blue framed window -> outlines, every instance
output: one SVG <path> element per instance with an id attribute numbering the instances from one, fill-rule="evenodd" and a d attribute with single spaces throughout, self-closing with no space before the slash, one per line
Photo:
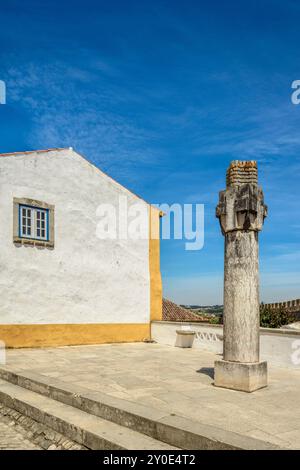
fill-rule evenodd
<path id="1" fill-rule="evenodd" d="M 19 207 L 19 237 L 38 240 L 49 241 L 49 210 L 47 209 L 20 204 Z"/>

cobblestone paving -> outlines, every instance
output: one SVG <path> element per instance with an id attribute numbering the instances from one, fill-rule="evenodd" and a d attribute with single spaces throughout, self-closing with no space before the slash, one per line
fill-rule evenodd
<path id="1" fill-rule="evenodd" d="M 71 440 L 65 436 L 55 431 L 51 428 L 24 415 L 15 410 L 0 403 L 0 450 L 7 449 L 16 449 L 29 450 L 33 449 L 50 450 L 87 450 L 87 448 Z"/>
<path id="2" fill-rule="evenodd" d="M 10 419 L 4 416 L 0 416 L 0 450 L 40 450 L 41 448 L 28 440 L 21 431 L 18 426 L 16 426 L 14 422 Z"/>

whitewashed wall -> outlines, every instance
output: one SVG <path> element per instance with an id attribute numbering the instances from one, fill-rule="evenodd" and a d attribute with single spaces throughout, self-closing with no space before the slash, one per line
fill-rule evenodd
<path id="1" fill-rule="evenodd" d="M 261 328 L 260 335 L 260 354 L 261 360 L 266 360 L 272 365 L 284 367 L 300 369 L 300 332 L 291 332 L 291 330 L 276 330 Z M 213 325 L 197 323 L 163 322 L 152 322 L 151 329 L 152 339 L 161 344 L 172 346 L 176 346 L 177 338 L 176 330 L 180 330 L 183 326 L 185 328 L 188 326 L 197 333 L 196 334 L 192 348 L 207 350 L 221 355 L 223 351 L 223 327 L 218 325 Z"/>
<path id="2" fill-rule="evenodd" d="M 111 203 L 118 205 L 120 195 L 128 196 L 129 204 L 142 201 L 123 188 L 90 164 L 74 151 L 66 149 L 62 151 L 56 151 L 0 157 L 0 324 L 91 323 L 148 323 L 150 319 L 149 252 L 149 240 L 99 240 L 96 236 L 96 225 L 98 221 L 96 214 L 97 206 L 102 203 Z M 55 249 L 51 249 L 28 246 L 15 246 L 13 242 L 13 197 L 37 199 L 55 205 Z"/>

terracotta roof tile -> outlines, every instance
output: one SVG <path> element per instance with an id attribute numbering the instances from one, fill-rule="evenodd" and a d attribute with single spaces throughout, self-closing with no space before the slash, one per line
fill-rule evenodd
<path id="1" fill-rule="evenodd" d="M 165 321 L 201 322 L 208 322 L 207 318 L 203 317 L 192 312 L 164 298 L 163 299 L 163 311 L 162 320 Z"/>

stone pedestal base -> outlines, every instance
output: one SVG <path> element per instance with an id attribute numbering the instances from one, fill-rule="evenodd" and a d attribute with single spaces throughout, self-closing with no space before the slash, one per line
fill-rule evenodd
<path id="1" fill-rule="evenodd" d="M 252 392 L 256 390 L 267 386 L 267 362 L 247 363 L 232 362 L 221 360 L 219 361 L 215 361 L 214 384 L 215 386 L 248 392 Z"/>

